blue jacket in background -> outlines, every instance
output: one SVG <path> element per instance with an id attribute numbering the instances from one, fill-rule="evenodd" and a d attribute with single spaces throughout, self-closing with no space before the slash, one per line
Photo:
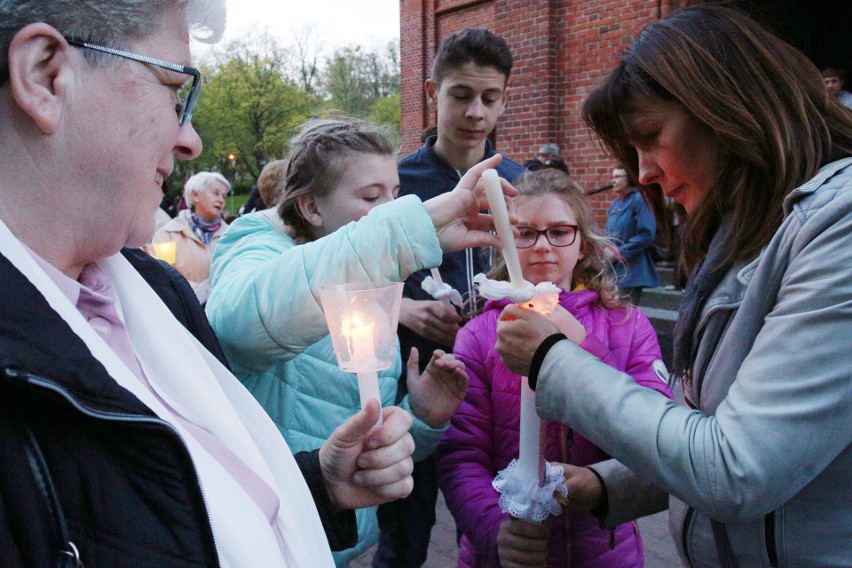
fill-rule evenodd
<path id="1" fill-rule="evenodd" d="M 607 212 L 606 235 L 617 244 L 624 263 L 615 265 L 618 288 L 649 287 L 659 287 L 660 283 L 651 254 L 651 249 L 656 236 L 656 221 L 652 212 L 636 188 L 630 188 L 625 198 L 618 197 L 612 202 Z"/>

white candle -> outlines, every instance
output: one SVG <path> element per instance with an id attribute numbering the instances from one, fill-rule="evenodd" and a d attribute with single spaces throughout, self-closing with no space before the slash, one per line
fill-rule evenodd
<path id="1" fill-rule="evenodd" d="M 442 286 L 443 285 L 443 281 L 440 273 L 438 269 L 436 268 L 431 268 L 430 271 L 431 276 L 438 286 Z"/>
<path id="2" fill-rule="evenodd" d="M 375 398 L 381 404 L 381 396 L 376 368 L 376 354 L 373 333 L 374 328 L 373 324 L 365 324 L 363 320 L 358 314 L 354 314 L 346 323 L 344 333 L 348 342 L 353 366 L 358 369 L 356 373 L 358 382 L 360 404 L 363 409 L 371 398 Z M 379 419 L 373 429 L 379 428 L 383 421 L 381 413 Z"/>
<path id="3" fill-rule="evenodd" d="M 349 332 L 350 352 L 352 356 L 353 362 L 356 366 L 364 362 L 376 359 L 375 350 L 375 346 L 373 338 L 373 324 L 363 324 L 361 319 L 357 315 L 353 317 L 351 326 Z"/>
<path id="4" fill-rule="evenodd" d="M 536 480 L 538 485 L 542 485 L 544 470 L 544 464 L 542 442 L 542 422 L 536 411 L 536 401 L 535 392 L 529 386 L 528 377 L 522 377 L 521 384 L 521 396 L 518 468 L 525 479 Z"/>
<path id="5" fill-rule="evenodd" d="M 503 193 L 498 174 L 494 169 L 487 169 L 481 176 L 497 234 L 503 245 L 502 251 L 512 286 L 518 288 L 526 288 L 528 284 L 524 281 L 513 234 Z"/>
<path id="6" fill-rule="evenodd" d="M 527 377 L 521 377 L 521 386 L 520 428 L 519 437 L 519 467 L 525 478 L 536 479 L 540 487 L 544 480 L 545 466 L 544 453 L 545 439 L 541 421 L 536 412 L 536 394 L 529 386 L 529 381 Z M 536 298 L 523 306 L 528 309 L 532 309 L 546 315 L 552 311 L 558 302 L 558 294 L 555 294 Z"/>

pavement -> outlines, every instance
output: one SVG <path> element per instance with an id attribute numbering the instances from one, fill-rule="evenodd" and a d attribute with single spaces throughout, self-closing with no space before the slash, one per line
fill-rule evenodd
<path id="1" fill-rule="evenodd" d="M 638 521 L 645 550 L 645 568 L 677 568 L 681 565 L 667 527 L 667 511 L 655 515 L 643 518 Z M 455 523 L 446 506 L 443 497 L 440 493 L 436 510 L 437 521 L 433 528 L 428 556 L 423 568 L 449 568 L 457 566 L 456 528 Z M 375 546 L 350 564 L 352 568 L 370 568 Z"/>

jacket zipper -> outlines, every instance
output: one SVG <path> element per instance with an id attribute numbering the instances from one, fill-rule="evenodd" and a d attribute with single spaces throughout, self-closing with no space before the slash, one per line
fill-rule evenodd
<path id="1" fill-rule="evenodd" d="M 768 559 L 771 567 L 776 568 L 779 566 L 776 538 L 775 537 L 775 512 L 773 511 L 765 515 L 764 524 L 765 542 Z"/>
<path id="2" fill-rule="evenodd" d="M 221 566 L 219 560 L 221 553 L 211 520 L 209 516 L 209 504 L 202 481 L 195 468 L 195 464 L 183 438 L 173 425 L 159 418 L 153 418 L 130 414 L 123 414 L 92 410 L 82 405 L 69 393 L 65 389 L 51 381 L 42 377 L 6 368 L 5 372 L 8 376 L 22 378 L 29 383 L 46 389 L 56 393 L 63 397 L 76 409 L 84 415 L 95 419 L 108 421 L 147 424 L 161 426 L 172 432 L 182 445 L 190 462 L 193 466 L 193 470 L 205 508 L 208 524 L 217 556 L 216 563 Z"/>

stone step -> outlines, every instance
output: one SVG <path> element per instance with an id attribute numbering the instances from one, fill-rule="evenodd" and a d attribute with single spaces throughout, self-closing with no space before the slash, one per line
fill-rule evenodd
<path id="1" fill-rule="evenodd" d="M 673 285 L 674 283 L 674 266 L 658 263 L 657 263 L 655 267 L 662 286 Z"/>
<path id="2" fill-rule="evenodd" d="M 639 303 L 640 307 L 648 307 L 652 308 L 672 310 L 676 312 L 679 308 L 684 294 L 682 290 L 667 289 L 662 286 L 657 288 L 644 288 Z"/>
<path id="3" fill-rule="evenodd" d="M 673 341 L 673 331 L 675 323 L 677 319 L 677 312 L 673 310 L 650 307 L 641 304 L 639 308 L 645 313 L 657 334 L 663 360 L 667 367 L 671 368 L 672 361 Z"/>
<path id="4" fill-rule="evenodd" d="M 648 318 L 658 334 L 672 334 L 674 325 L 677 320 L 677 312 L 672 310 L 651 307 L 640 305 L 639 307 L 645 314 Z"/>

